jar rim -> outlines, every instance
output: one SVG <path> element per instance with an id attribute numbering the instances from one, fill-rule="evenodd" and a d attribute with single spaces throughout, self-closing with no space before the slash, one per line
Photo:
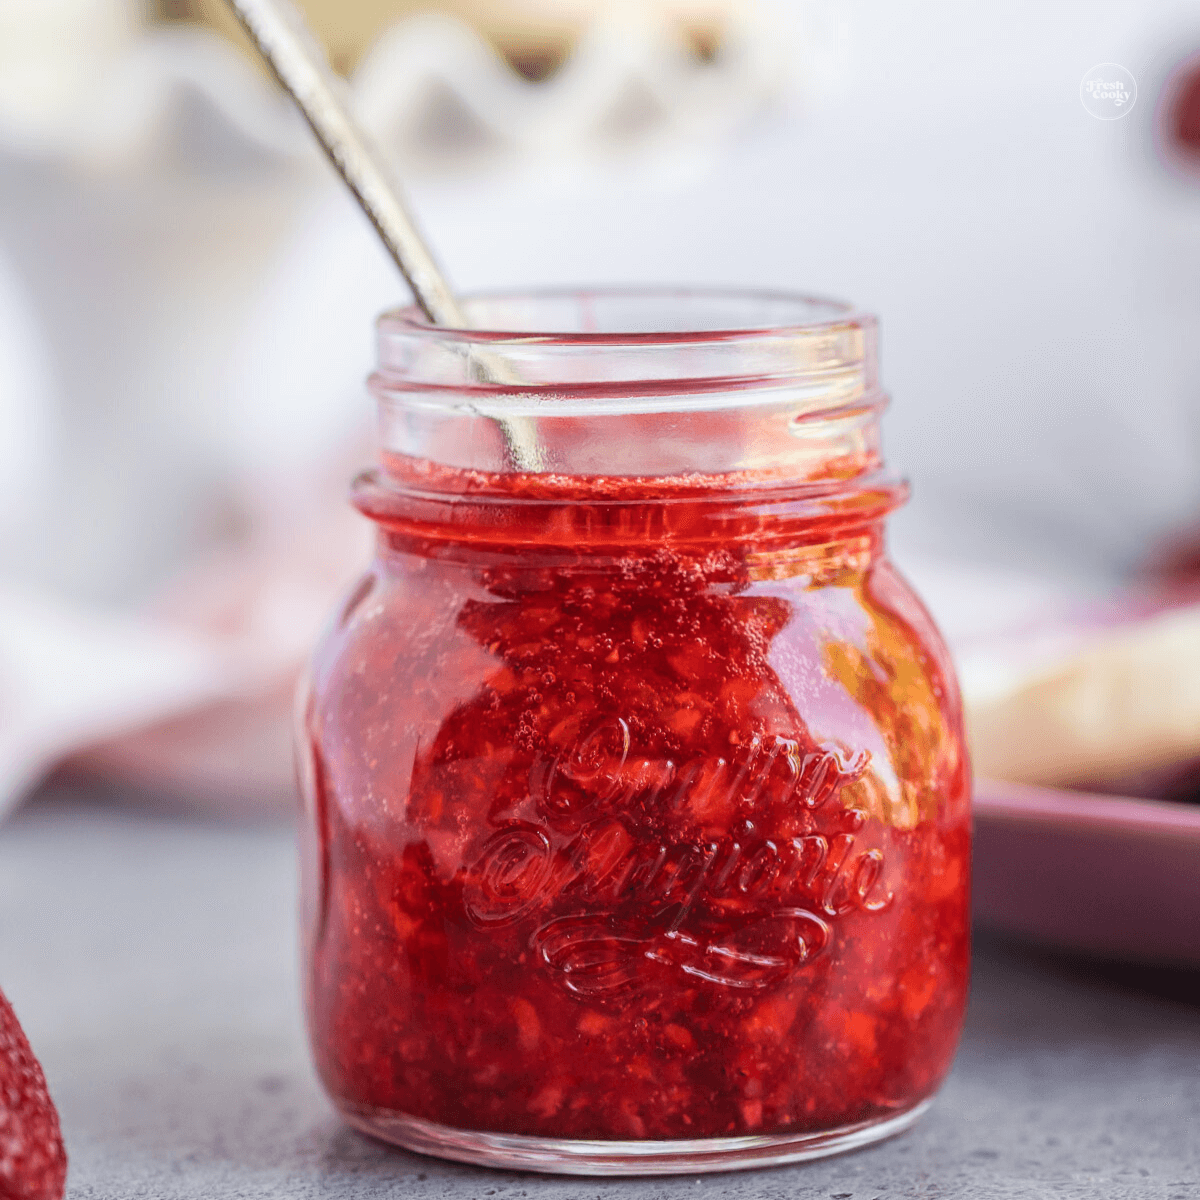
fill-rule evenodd
<path id="1" fill-rule="evenodd" d="M 465 309 L 518 305 L 667 303 L 678 306 L 719 305 L 790 309 L 797 315 L 808 312 L 813 318 L 737 324 L 731 322 L 674 329 L 590 330 L 519 327 L 508 328 L 495 325 L 465 327 L 434 325 L 415 303 L 383 312 L 376 321 L 379 336 L 413 337 L 462 344 L 563 346 L 568 347 L 634 347 L 717 344 L 751 344 L 758 340 L 808 336 L 875 325 L 876 317 L 838 299 L 780 290 L 698 285 L 612 285 L 596 287 L 549 287 L 485 290 L 466 294 L 460 301 Z"/>
<path id="2" fill-rule="evenodd" d="M 377 366 L 368 384 L 379 404 L 380 444 L 383 452 L 473 471 L 508 473 L 515 465 L 506 434 L 509 422 L 520 421 L 537 448 L 538 473 L 653 477 L 746 471 L 806 478 L 877 460 L 878 416 L 888 400 L 878 385 L 877 321 L 845 303 L 779 291 L 675 286 L 501 291 L 463 299 L 468 319 L 481 328 L 457 329 L 434 325 L 413 306 L 384 315 L 378 324 Z"/>

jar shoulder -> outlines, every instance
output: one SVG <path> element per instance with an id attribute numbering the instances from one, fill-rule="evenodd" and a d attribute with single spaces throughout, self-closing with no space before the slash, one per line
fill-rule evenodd
<path id="1" fill-rule="evenodd" d="M 500 766 L 506 754 L 556 753 L 587 738 L 591 729 L 616 721 L 633 754 L 680 769 L 680 764 L 732 759 L 744 741 L 782 739 L 812 752 L 836 753 L 843 764 L 868 757 L 862 801 L 908 823 L 944 810 L 965 813 L 968 771 L 958 687 L 946 645 L 913 588 L 882 555 L 865 570 L 814 582 L 810 577 L 709 579 L 694 571 L 594 570 L 494 573 L 412 558 L 378 562 L 352 591 L 313 660 L 313 701 L 317 735 L 356 775 L 383 761 L 414 763 L 424 753 Z"/>

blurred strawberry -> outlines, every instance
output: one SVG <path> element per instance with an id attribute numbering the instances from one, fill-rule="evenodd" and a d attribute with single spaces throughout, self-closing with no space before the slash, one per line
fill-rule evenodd
<path id="1" fill-rule="evenodd" d="M 59 1200 L 63 1197 L 67 1164 L 57 1112 L 48 1093 L 43 1072 L 5 996 L 0 991 L 0 1200 Z"/>

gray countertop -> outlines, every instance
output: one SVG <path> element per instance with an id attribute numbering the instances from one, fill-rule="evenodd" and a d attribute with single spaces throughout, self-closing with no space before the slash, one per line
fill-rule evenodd
<path id="1" fill-rule="evenodd" d="M 1160 971 L 1102 968 L 984 939 L 977 946 L 972 1004 L 957 1066 L 928 1116 L 909 1134 L 848 1156 L 742 1174 L 618 1181 L 490 1172 L 387 1149 L 342 1127 L 325 1104 L 309 1067 L 298 1004 L 291 832 L 285 827 L 238 827 L 173 816 L 62 791 L 44 794 L 0 829 L 0 979 L 39 1054 L 60 1108 L 71 1162 L 69 1196 L 77 1198 L 425 1197 L 640 1200 L 706 1196 L 815 1198 L 1020 1197 L 1192 1200 L 1200 1196 L 1200 976 Z"/>

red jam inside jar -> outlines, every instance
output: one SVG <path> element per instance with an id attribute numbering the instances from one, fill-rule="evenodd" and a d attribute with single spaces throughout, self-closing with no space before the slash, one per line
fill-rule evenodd
<path id="1" fill-rule="evenodd" d="M 381 322 L 382 467 L 357 482 L 355 502 L 378 525 L 378 556 L 316 653 L 301 713 L 301 764 L 307 805 L 303 862 L 308 1019 L 324 1086 L 352 1124 L 411 1148 L 475 1162 L 550 1170 L 641 1174 L 783 1162 L 865 1144 L 913 1121 L 949 1070 L 965 1007 L 968 967 L 969 777 L 954 673 L 935 627 L 884 554 L 882 520 L 904 495 L 879 458 L 873 321 L 830 303 L 775 297 L 611 294 L 480 301 L 500 336 L 433 330 L 408 313 Z M 541 461 L 512 466 L 511 431 L 520 420 Z"/>

